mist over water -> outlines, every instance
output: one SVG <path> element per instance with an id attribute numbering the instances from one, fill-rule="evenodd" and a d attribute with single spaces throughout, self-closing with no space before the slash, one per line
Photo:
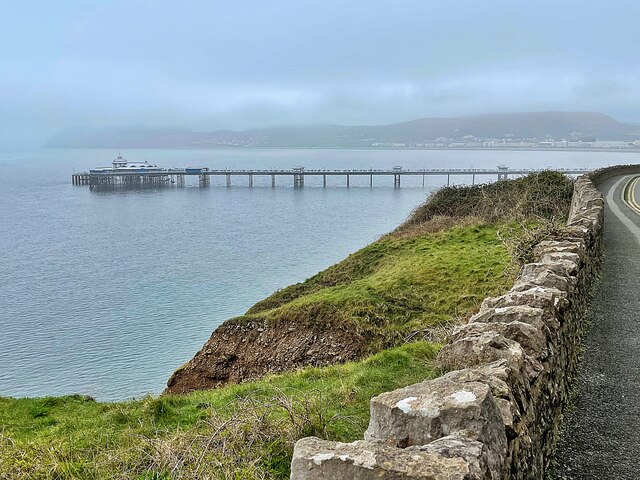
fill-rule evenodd
<path id="1" fill-rule="evenodd" d="M 247 178 L 235 179 L 232 189 L 218 187 L 225 179 L 212 180 L 212 188 L 202 190 L 196 186 L 148 191 L 91 192 L 87 187 L 72 187 L 70 173 L 109 164 L 117 152 L 109 150 L 36 150 L 0 152 L 0 396 L 35 396 L 83 393 L 107 401 L 160 392 L 171 373 L 195 354 L 216 327 L 226 319 L 242 314 L 255 302 L 284 286 L 306 279 L 397 226 L 444 178 L 427 178 L 423 189 L 422 178 L 403 179 L 403 188 L 394 191 L 391 178 L 373 179 L 378 188 L 368 189 L 368 178 L 351 178 L 351 189 L 344 188 L 344 177 L 329 178 L 329 189 L 318 188 L 322 180 L 307 178 L 304 190 L 293 190 L 291 178 L 278 178 L 278 188 L 270 189 L 270 177 L 255 178 L 255 189 L 246 188 Z M 122 154 L 131 161 L 148 160 L 166 167 L 197 165 L 224 168 L 290 168 L 299 164 L 309 168 L 388 168 L 398 164 L 408 168 L 492 168 L 499 164 L 517 167 L 594 167 L 608 164 L 637 162 L 637 155 L 628 153 L 314 150 L 133 150 Z M 456 182 L 470 182 L 471 178 L 457 178 Z"/>

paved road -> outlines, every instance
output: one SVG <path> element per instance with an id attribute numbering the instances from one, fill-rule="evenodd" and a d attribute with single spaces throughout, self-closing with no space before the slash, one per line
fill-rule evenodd
<path id="1" fill-rule="evenodd" d="M 600 187 L 606 198 L 606 215 L 604 235 L 604 260 L 601 279 L 598 285 L 590 314 L 591 328 L 585 340 L 585 352 L 579 380 L 579 391 L 574 411 L 569 415 L 565 432 L 560 442 L 554 470 L 555 479 L 640 479 L 640 214 L 623 201 L 622 196 L 626 184 L 633 176 L 613 178 Z M 635 197 L 640 200 L 640 182 L 635 187 Z"/>

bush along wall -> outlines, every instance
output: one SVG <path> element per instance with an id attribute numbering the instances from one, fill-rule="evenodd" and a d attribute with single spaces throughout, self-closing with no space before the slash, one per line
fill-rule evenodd
<path id="1" fill-rule="evenodd" d="M 438 355 L 438 361 L 445 374 L 441 377 L 382 394 L 371 399 L 369 425 L 363 440 L 345 444 L 308 437 L 296 442 L 292 463 L 291 480 L 342 479 L 346 480 L 393 479 L 464 479 L 543 478 L 555 446 L 561 414 L 568 401 L 571 379 L 576 370 L 590 291 L 599 269 L 604 208 L 603 198 L 589 176 L 576 179 L 567 228 L 553 240 L 542 241 L 534 247 L 534 262 L 524 265 L 512 289 L 503 296 L 485 299 L 479 311 L 464 325 L 457 328 Z"/>

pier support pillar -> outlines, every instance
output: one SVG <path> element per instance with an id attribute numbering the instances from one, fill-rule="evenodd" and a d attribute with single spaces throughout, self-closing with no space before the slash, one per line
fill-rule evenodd
<path id="1" fill-rule="evenodd" d="M 323 188 L 326 188 L 327 184 L 327 178 L 326 174 L 323 174 Z"/>
<path id="2" fill-rule="evenodd" d="M 350 177 L 347 173 L 346 178 L 346 185 L 348 189 L 350 186 Z"/>
<path id="3" fill-rule="evenodd" d="M 450 174 L 447 174 L 447 186 L 450 186 Z"/>
<path id="4" fill-rule="evenodd" d="M 422 186 L 424 189 L 425 185 L 425 174 L 423 174 L 422 177 Z"/>
<path id="5" fill-rule="evenodd" d="M 400 181 L 401 176 L 398 174 L 394 174 L 394 188 L 400 188 L 401 184 L 401 179 Z"/>
<path id="6" fill-rule="evenodd" d="M 373 176 L 374 175 L 370 174 L 370 178 L 369 187 L 372 188 L 373 186 Z"/>
<path id="7" fill-rule="evenodd" d="M 302 174 L 297 173 L 295 174 L 294 175 L 294 188 L 300 188 L 304 187 L 304 175 Z"/>
<path id="8" fill-rule="evenodd" d="M 253 174 L 250 174 L 248 175 L 249 179 L 249 187 L 252 188 L 253 186 Z"/>
<path id="9" fill-rule="evenodd" d="M 274 188 L 275 188 L 276 185 L 275 174 L 271 174 L 271 187 Z"/>
<path id="10" fill-rule="evenodd" d="M 472 174 L 472 186 L 475 185 L 475 174 Z"/>
<path id="11" fill-rule="evenodd" d="M 229 188 L 231 187 L 231 176 L 230 174 L 226 174 L 226 187 Z"/>

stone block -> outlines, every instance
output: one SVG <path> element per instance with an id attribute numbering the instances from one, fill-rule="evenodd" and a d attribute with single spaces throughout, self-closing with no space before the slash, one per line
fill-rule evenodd
<path id="1" fill-rule="evenodd" d="M 579 255 L 571 252 L 547 252 L 540 257 L 539 262 L 545 264 L 551 264 L 560 265 L 567 275 L 576 276 L 583 264 L 583 262 Z"/>
<path id="2" fill-rule="evenodd" d="M 502 463 L 506 454 L 506 434 L 499 407 L 496 403 L 487 384 L 479 382 L 457 382 L 447 378 L 441 377 L 382 394 L 371 399 L 371 414 L 369 426 L 365 434 L 365 440 L 384 442 L 388 445 L 403 448 L 416 445 L 425 445 L 443 437 L 457 434 L 492 447 L 487 453 L 487 464 L 496 467 Z"/>
<path id="3" fill-rule="evenodd" d="M 532 307 L 527 305 L 512 305 L 514 306 L 498 307 L 486 310 L 482 310 L 470 318 L 469 323 L 504 323 L 519 322 L 528 324 L 538 329 L 545 335 L 550 338 L 551 332 L 555 332 L 560 326 L 558 319 L 553 315 L 548 314 L 541 308 Z"/>
<path id="4" fill-rule="evenodd" d="M 496 480 L 501 478 L 501 470 L 491 470 L 487 463 L 485 446 L 481 443 L 465 437 L 452 436 L 443 438 L 429 445 L 401 449 L 385 445 L 379 442 L 357 441 L 349 444 L 322 440 L 312 437 L 300 439 L 295 445 L 291 467 L 291 480 L 482 480 L 487 479 Z"/>
<path id="5" fill-rule="evenodd" d="M 542 362 L 548 357 L 549 351 L 547 344 L 547 336 L 546 332 L 550 331 L 544 326 L 538 327 L 525 323 L 517 321 L 513 321 L 508 323 L 495 321 L 487 323 L 475 322 L 457 328 L 452 335 L 450 341 L 454 342 L 469 337 L 479 336 L 486 333 L 497 333 L 510 340 L 517 342 L 525 351 L 525 370 L 529 379 L 532 380 L 537 377 L 543 368 Z"/>
<path id="6" fill-rule="evenodd" d="M 514 371 L 524 372 L 525 358 L 526 354 L 523 349 L 517 342 L 508 339 L 496 332 L 486 332 L 478 335 L 462 338 L 447 344 L 442 348 L 437 357 L 438 363 L 447 370 L 453 370 L 474 367 L 504 359 Z"/>
<path id="7" fill-rule="evenodd" d="M 522 411 L 526 410 L 528 405 L 527 386 L 527 381 L 520 371 L 513 371 L 505 360 L 501 360 L 473 368 L 451 371 L 442 377 L 457 382 L 480 382 L 488 385 L 499 408 L 508 438 L 513 438 L 515 434 L 515 425 L 520 417 Z"/>
<path id="8" fill-rule="evenodd" d="M 508 307 L 522 305 L 543 309 L 547 315 L 557 315 L 566 308 L 568 304 L 566 292 L 563 292 L 557 289 L 540 287 L 534 287 L 523 291 L 511 291 L 499 297 L 488 297 L 481 303 L 480 312 L 482 312 L 496 308 Z"/>
<path id="9" fill-rule="evenodd" d="M 594 235 L 597 233 L 592 231 L 589 227 L 585 227 L 573 225 L 573 226 L 568 225 L 565 229 L 568 235 L 574 238 L 584 242 L 585 246 L 587 249 L 591 248 L 594 242 Z"/>
<path id="10" fill-rule="evenodd" d="M 488 363 L 472 368 L 467 368 L 446 373 L 442 378 L 458 382 L 480 382 L 489 385 L 494 398 L 500 398 L 511 399 L 513 395 L 513 386 L 518 382 L 514 382 L 515 377 L 521 373 L 520 371 L 514 371 L 506 360 L 499 360 L 494 362 Z"/>
<path id="11" fill-rule="evenodd" d="M 566 240 L 556 241 L 549 240 L 538 243 L 533 250 L 534 257 L 538 258 L 544 254 L 550 252 L 568 252 L 577 254 L 580 258 L 584 260 L 586 253 L 585 245 L 583 240 Z"/>
<path id="12" fill-rule="evenodd" d="M 537 267 L 530 267 L 519 276 L 511 290 L 512 291 L 522 291 L 537 287 L 551 288 L 566 292 L 573 292 L 574 283 L 572 278 L 567 276 L 558 274 L 546 266 L 548 264 L 528 264 L 524 266 L 533 265 Z"/>
<path id="13" fill-rule="evenodd" d="M 492 321 L 486 323 L 480 322 L 473 322 L 456 328 L 451 335 L 450 340 L 452 342 L 471 336 L 478 336 L 487 332 L 495 332 L 500 334 L 506 338 L 518 342 L 523 348 L 527 355 L 539 360 L 544 360 L 548 355 L 547 337 L 544 330 L 535 325 L 515 320 L 510 322 Z"/>
<path id="14" fill-rule="evenodd" d="M 520 278 L 528 276 L 537 276 L 542 273 L 551 272 L 559 276 L 566 277 L 571 277 L 571 274 L 567 272 L 566 266 L 558 263 L 554 261 L 550 262 L 535 262 L 526 264 L 522 266 L 520 273 Z"/>

